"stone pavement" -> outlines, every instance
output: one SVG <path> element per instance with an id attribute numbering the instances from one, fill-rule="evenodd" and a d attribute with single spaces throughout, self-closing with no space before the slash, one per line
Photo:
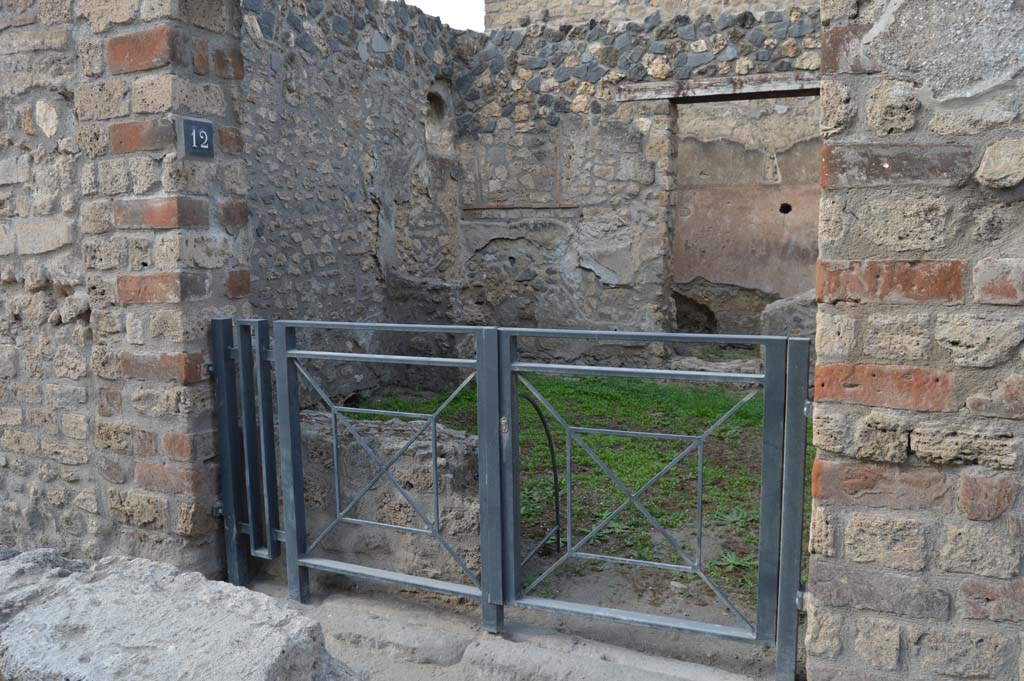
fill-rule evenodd
<path id="1" fill-rule="evenodd" d="M 696 664 L 644 654 L 626 648 L 559 633 L 545 627 L 529 624 L 508 625 L 504 638 L 479 631 L 474 612 L 415 598 L 411 594 L 363 593 L 358 589 L 339 591 L 302 608 L 304 614 L 321 623 L 328 651 L 375 681 L 422 681 L 443 679 L 449 681 L 640 681 L 751 681 L 755 678 Z M 261 582 L 255 589 L 284 598 L 284 586 L 278 582 Z M 648 629 L 635 629 L 637 638 L 653 633 Z"/>

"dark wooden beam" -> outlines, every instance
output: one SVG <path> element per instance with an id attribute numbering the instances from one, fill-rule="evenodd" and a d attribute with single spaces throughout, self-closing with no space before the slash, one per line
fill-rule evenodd
<path id="1" fill-rule="evenodd" d="M 746 76 L 713 77 L 657 82 L 633 83 L 620 85 L 617 97 L 618 102 L 668 100 L 679 103 L 765 99 L 770 98 L 816 96 L 820 95 L 820 78 L 817 72 L 786 72 L 769 74 L 754 74 Z"/>

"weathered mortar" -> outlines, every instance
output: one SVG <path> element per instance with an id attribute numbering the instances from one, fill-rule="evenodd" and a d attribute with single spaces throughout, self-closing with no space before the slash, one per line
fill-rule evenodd
<path id="1" fill-rule="evenodd" d="M 1022 469 L 1024 399 L 1020 366 L 1024 324 L 1020 306 L 1024 212 L 1024 122 L 1021 118 L 1024 13 L 1017 2 L 907 0 L 875 3 L 831 2 L 823 9 L 823 133 L 829 140 L 823 154 L 820 244 L 815 433 L 818 454 L 813 477 L 810 590 L 814 606 L 808 627 L 809 677 L 812 681 L 859 678 L 887 679 L 980 678 L 1022 680 L 1020 623 L 1024 620 Z"/>

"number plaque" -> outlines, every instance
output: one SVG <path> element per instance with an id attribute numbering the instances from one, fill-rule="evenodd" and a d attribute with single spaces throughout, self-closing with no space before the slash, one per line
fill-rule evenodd
<path id="1" fill-rule="evenodd" d="M 182 140 L 185 156 L 205 158 L 214 158 L 213 126 L 211 122 L 187 118 L 182 120 Z"/>

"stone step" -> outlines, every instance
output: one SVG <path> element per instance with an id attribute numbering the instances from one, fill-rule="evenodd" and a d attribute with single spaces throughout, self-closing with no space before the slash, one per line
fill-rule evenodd
<path id="1" fill-rule="evenodd" d="M 536 625 L 509 626 L 504 638 L 480 632 L 475 617 L 440 604 L 388 596 L 382 593 L 364 594 L 347 591 L 333 594 L 317 604 L 304 608 L 306 614 L 321 622 L 329 651 L 356 669 L 367 673 L 372 681 L 447 679 L 454 681 L 632 681 L 753 681 L 748 677 L 697 664 L 645 654 L 614 645 L 567 635 Z"/>

